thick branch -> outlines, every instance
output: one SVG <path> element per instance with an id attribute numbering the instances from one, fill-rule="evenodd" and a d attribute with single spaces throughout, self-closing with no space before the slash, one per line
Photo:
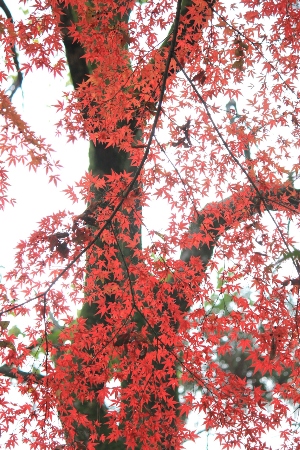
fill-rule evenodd
<path id="1" fill-rule="evenodd" d="M 21 369 L 13 370 L 13 367 L 5 364 L 5 365 L 1 366 L 0 369 L 0 374 L 12 379 L 17 379 L 22 378 L 24 382 L 29 380 L 27 379 L 32 378 L 37 382 L 43 379 L 44 377 L 43 375 L 36 373 L 22 371 Z"/>
<path id="2" fill-rule="evenodd" d="M 74 20 L 72 11 L 72 7 L 70 5 L 67 7 L 61 7 L 61 29 L 63 42 L 65 47 L 66 55 L 67 60 L 73 85 L 76 90 L 80 84 L 88 79 L 88 67 L 84 56 L 85 52 L 83 48 L 79 42 L 74 40 L 70 35 L 68 29 L 72 24 Z"/>
<path id="3" fill-rule="evenodd" d="M 192 256 L 200 258 L 205 268 L 212 256 L 215 245 L 224 230 L 228 230 L 238 222 L 242 223 L 255 214 L 260 213 L 259 206 L 261 199 L 253 189 L 248 188 L 246 192 L 242 193 L 240 192 L 224 200 L 217 203 L 215 202 L 207 204 L 198 216 L 196 221 L 190 225 L 190 238 L 196 233 L 210 234 L 211 240 L 210 246 L 205 244 L 198 248 L 194 247 L 188 248 L 182 250 L 180 259 L 188 264 Z M 300 190 L 294 188 L 290 185 L 284 185 L 275 191 L 274 189 L 264 193 L 263 197 L 265 201 L 269 211 L 282 210 L 292 210 L 297 214 L 300 200 Z M 247 197 L 250 201 L 248 210 L 239 209 L 239 199 Z M 233 215 L 235 219 L 234 223 L 227 219 Z M 205 219 L 210 219 L 209 222 L 209 228 L 205 223 Z M 284 198 L 284 202 L 280 199 Z"/>

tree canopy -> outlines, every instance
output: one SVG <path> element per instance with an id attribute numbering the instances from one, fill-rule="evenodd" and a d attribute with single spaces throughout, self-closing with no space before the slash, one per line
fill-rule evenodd
<path id="1" fill-rule="evenodd" d="M 14 200 L 9 197 L 9 173 L 11 165 L 24 165 L 30 171 L 42 171 L 60 190 L 59 164 L 49 142 L 32 131 L 14 104 L 14 96 L 31 70 L 46 69 L 55 77 L 61 77 L 67 64 L 74 90 L 54 101 L 58 116 L 57 132 L 68 136 L 71 142 L 83 137 L 88 141 L 90 166 L 75 186 L 65 186 L 64 193 L 74 204 L 83 199 L 87 207 L 80 215 L 64 210 L 43 218 L 27 239 L 18 243 L 14 268 L 6 274 L 0 285 L 1 312 L 0 325 L 0 431 L 7 436 L 6 448 L 14 448 L 23 443 L 34 449 L 181 449 L 185 441 L 196 439 L 198 433 L 185 425 L 188 414 L 195 411 L 206 430 L 214 429 L 222 448 L 268 449 L 264 433 L 276 429 L 284 449 L 300 448 L 297 416 L 300 398 L 299 323 L 300 250 L 298 239 L 300 190 L 296 189 L 299 173 L 300 116 L 299 66 L 300 6 L 296 0 L 198 0 L 156 1 L 110 0 L 103 3 L 89 0 L 24 0 L 22 20 L 13 18 L 8 4 L 0 0 L 1 78 L 0 101 L 1 117 L 0 206 L 2 210 Z M 152 230 L 143 211 L 162 198 L 170 219 Z M 12 385 L 20 393 L 20 402 L 11 397 Z M 81 310 L 76 318 L 69 310 L 75 304 Z"/>

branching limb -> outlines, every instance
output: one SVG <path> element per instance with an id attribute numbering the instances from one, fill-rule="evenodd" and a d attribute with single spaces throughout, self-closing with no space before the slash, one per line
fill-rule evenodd
<path id="1" fill-rule="evenodd" d="M 243 196 L 248 196 L 250 203 L 248 210 L 239 209 L 239 199 L 242 197 L 240 192 L 224 200 L 217 203 L 210 203 L 206 205 L 198 216 L 197 220 L 190 225 L 190 237 L 196 233 L 209 234 L 211 240 L 210 245 L 203 244 L 198 248 L 194 247 L 187 249 L 183 249 L 181 253 L 181 260 L 188 264 L 192 256 L 200 258 L 205 268 L 212 256 L 215 245 L 217 241 L 224 231 L 232 228 L 225 217 L 235 217 L 235 223 L 241 223 L 258 213 L 258 205 L 260 198 L 253 189 L 249 189 Z M 298 207 L 300 200 L 300 190 L 289 186 L 283 186 L 277 190 L 271 190 L 264 195 L 264 199 L 266 203 L 268 211 L 289 210 L 297 214 L 299 213 Z M 205 219 L 209 219 L 209 230 L 205 224 Z M 285 198 L 285 204 L 281 199 Z"/>

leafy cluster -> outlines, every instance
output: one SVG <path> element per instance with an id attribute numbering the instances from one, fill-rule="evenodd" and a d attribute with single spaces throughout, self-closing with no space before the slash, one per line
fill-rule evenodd
<path id="1" fill-rule="evenodd" d="M 64 210 L 43 218 L 27 240 L 18 242 L 14 269 L 7 273 L 0 286 L 1 311 L 0 336 L 0 430 L 8 435 L 6 448 L 15 448 L 21 440 L 33 449 L 180 449 L 185 440 L 198 438 L 185 424 L 191 411 L 197 412 L 207 429 L 214 429 L 223 448 L 267 449 L 263 435 L 270 429 L 277 430 L 283 440 L 282 449 L 300 448 L 295 416 L 300 400 L 299 305 L 300 267 L 296 236 L 299 225 L 299 191 L 296 186 L 299 170 L 300 118 L 299 65 L 300 10 L 296 0 L 259 0 L 221 1 L 217 0 L 135 1 L 38 0 L 25 2 L 28 9 L 21 21 L 14 21 L 4 1 L 0 5 L 3 13 L 0 22 L 2 50 L 5 54 L 0 75 L 4 86 L 8 75 L 17 69 L 19 84 L 29 71 L 44 68 L 59 77 L 65 64 L 63 48 L 75 91 L 56 101 L 55 107 L 62 117 L 57 124 L 58 133 L 65 133 L 71 142 L 82 136 L 90 141 L 90 168 L 76 185 L 63 190 L 74 203 L 83 198 L 88 206 L 80 215 Z M 52 159 L 52 148 L 31 131 L 13 105 L 13 96 L 0 89 L 1 122 L 0 208 L 6 207 L 10 165 L 23 164 L 34 170 L 45 170 L 51 182 L 58 183 L 60 164 Z M 142 211 L 158 198 L 170 209 L 169 222 L 161 224 L 160 230 L 151 230 Z M 10 330 L 11 314 L 29 325 Z M 8 395 L 16 388 L 23 398 L 17 405 Z M 150 244 L 142 246 L 142 226 Z M 81 309 L 77 318 L 71 312 L 75 304 Z M 236 104 L 245 106 L 238 114 Z"/>

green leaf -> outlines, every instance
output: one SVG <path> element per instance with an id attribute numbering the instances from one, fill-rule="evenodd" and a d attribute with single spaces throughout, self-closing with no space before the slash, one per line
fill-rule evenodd
<path id="1" fill-rule="evenodd" d="M 58 342 L 61 331 L 60 329 L 56 329 L 54 330 L 48 335 L 48 339 L 54 344 L 57 344 Z"/>
<path id="2" fill-rule="evenodd" d="M 21 330 L 15 325 L 14 327 L 13 325 L 13 327 L 9 329 L 9 335 L 13 335 L 17 337 L 20 334 L 22 334 Z"/>

